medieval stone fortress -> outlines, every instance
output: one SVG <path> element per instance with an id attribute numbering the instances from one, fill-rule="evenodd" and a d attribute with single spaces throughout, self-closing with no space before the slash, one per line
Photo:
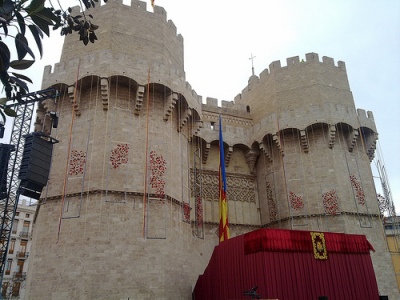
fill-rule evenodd
<path id="1" fill-rule="evenodd" d="M 378 136 L 372 113 L 355 107 L 347 76 L 345 63 L 314 53 L 288 58 L 285 63 L 274 61 L 259 76 L 253 75 L 234 101 L 223 101 L 220 107 L 214 98 L 202 99 L 185 79 L 183 38 L 163 8 L 155 6 L 153 13 L 146 10 L 146 3 L 134 0 L 128 6 L 117 0 L 96 8 L 91 12 L 100 25 L 97 33 L 98 41 L 86 48 L 73 36 L 66 37 L 60 62 L 44 71 L 42 88 L 56 87 L 61 97 L 41 102 L 38 109 L 35 129 L 50 134 L 59 141 L 54 147 L 50 179 L 43 193 L 35 221 L 26 290 L 26 299 L 191 299 L 192 289 L 199 275 L 203 272 L 218 241 L 218 171 L 219 163 L 218 132 L 221 125 L 224 137 L 225 161 L 227 175 L 229 216 L 231 236 L 236 236 L 262 227 L 333 232 L 365 235 L 376 251 L 371 254 L 380 293 L 399 300 L 398 289 L 384 237 L 370 165 Z M 59 117 L 58 129 L 52 129 L 46 114 L 55 110 Z"/>

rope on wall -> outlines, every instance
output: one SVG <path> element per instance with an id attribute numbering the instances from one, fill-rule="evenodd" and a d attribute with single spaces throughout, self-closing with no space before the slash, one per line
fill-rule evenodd
<path id="1" fill-rule="evenodd" d="M 69 137 L 67 154 L 67 158 L 65 168 L 63 184 L 63 191 L 62 195 L 60 213 L 58 227 L 57 240 L 56 244 L 59 241 L 62 222 L 63 211 L 65 200 L 67 182 L 69 165 L 71 148 L 72 140 L 72 130 L 74 122 L 75 113 L 74 108 L 76 104 L 76 96 L 78 84 L 79 75 L 80 71 L 80 66 L 81 60 L 79 59 L 76 77 L 73 102 L 71 108 L 71 121 L 69 131 Z"/>
<path id="2" fill-rule="evenodd" d="M 150 67 L 148 70 L 147 97 L 146 120 L 146 131 L 145 154 L 145 160 L 144 181 L 143 203 L 143 220 L 142 233 L 143 239 L 147 237 L 146 229 L 147 231 L 147 195 L 148 191 L 147 187 L 148 175 L 148 163 L 149 131 L 149 120 L 150 110 L 149 112 L 150 106 Z"/>
<path id="3" fill-rule="evenodd" d="M 307 188 L 305 175 L 304 170 L 304 163 L 303 159 L 305 154 L 304 155 L 304 150 L 302 146 L 302 143 L 300 135 L 300 130 L 296 129 L 296 130 L 292 128 L 292 137 L 294 141 L 298 148 L 299 164 L 298 168 L 301 169 L 301 173 L 300 178 L 296 179 L 301 182 L 302 202 L 302 203 L 304 207 L 305 197 L 307 200 L 307 207 L 306 212 L 303 217 L 307 219 L 307 223 L 303 224 L 296 224 L 293 226 L 308 226 L 310 212 L 309 211 L 309 197 L 307 192 Z"/>
<path id="4" fill-rule="evenodd" d="M 61 101 L 57 101 L 58 98 L 58 100 L 61 98 L 61 94 L 65 94 L 63 90 L 59 90 L 61 91 L 59 92 L 54 100 L 55 106 L 55 111 L 58 115 L 58 117 L 60 117 L 59 112 L 59 104 Z M 48 192 L 51 182 L 52 181 L 48 180 L 45 191 L 45 195 L 43 200 L 42 200 L 41 204 L 45 204 L 47 200 Z M 50 167 L 49 178 L 53 177 L 52 176 L 52 174 L 53 168 L 51 168 L 53 161 L 54 156 L 52 154 L 51 158 Z M 56 129 L 56 133 L 54 136 L 55 139 L 58 139 L 58 125 Z M 43 123 L 43 127 L 42 132 L 44 129 L 44 120 Z"/>
<path id="5" fill-rule="evenodd" d="M 314 179 L 315 179 L 315 167 L 313 161 L 313 155 L 310 155 L 311 172 Z M 314 145 L 316 144 L 316 140 L 314 131 L 314 127 L 315 126 L 311 125 L 311 132 L 313 144 Z M 318 211 L 319 215 L 318 219 L 319 217 L 320 222 L 317 219 L 318 225 L 319 228 L 320 224 L 319 224 L 321 221 L 321 225 L 323 225 L 322 213 L 323 213 L 322 211 Z M 307 137 L 310 149 L 310 153 L 312 149 L 313 150 L 314 150 L 312 145 L 310 142 L 309 138 L 310 134 L 309 135 L 309 130 L 307 130 Z M 323 191 L 321 189 L 321 195 Z M 324 140 L 325 142 L 325 138 L 324 136 Z M 316 148 L 315 151 L 317 150 Z"/>
<path id="6" fill-rule="evenodd" d="M 64 208 L 63 219 L 67 219 L 80 218 L 84 194 L 84 186 L 86 178 L 88 163 L 87 165 L 88 158 L 89 144 L 91 132 L 91 128 L 92 120 L 88 118 L 86 121 L 88 125 L 86 144 L 85 154 L 86 156 L 85 162 L 83 168 L 83 172 L 81 180 L 81 189 L 78 210 L 76 214 L 71 216 L 65 216 L 64 212 L 69 212 L 69 207 L 72 200 L 67 200 L 66 209 Z M 90 91 L 89 96 L 89 101 L 86 102 L 88 106 L 88 111 L 90 111 L 90 105 L 92 98 L 93 83 L 94 79 L 93 74 L 91 77 Z M 83 131 L 83 125 L 78 122 L 74 122 L 73 133 L 78 126 L 78 130 Z M 77 139 L 73 139 L 71 146 L 71 153 L 75 143 Z M 78 147 L 84 145 L 83 141 L 78 140 Z M 79 98 L 82 99 L 81 95 L 82 93 L 82 89 L 81 87 Z M 71 168 L 71 162 L 68 167 Z M 71 179 L 68 177 L 67 182 Z M 67 186 L 66 190 L 68 190 L 68 182 Z M 88 198 L 88 193 L 85 197 Z M 82 122 L 83 123 L 83 119 Z"/>
<path id="7" fill-rule="evenodd" d="M 169 190 L 169 194 L 172 195 L 172 181 L 173 175 L 172 171 L 173 159 L 173 154 L 172 156 L 174 144 L 173 139 L 173 128 L 172 128 L 174 113 L 173 115 L 174 111 L 172 108 L 170 117 L 167 121 L 165 121 L 170 123 L 169 130 L 169 141 L 170 139 L 169 147 L 170 151 L 169 170 L 168 172 L 169 176 L 169 184 L 168 186 Z M 170 227 L 173 228 L 173 204 L 171 200 L 170 203 Z M 162 103 L 165 107 L 165 103 L 170 100 L 168 100 L 168 96 L 167 94 L 166 87 L 164 84 L 163 95 L 163 99 Z M 180 142 L 179 144 L 179 150 L 178 148 L 179 154 L 181 150 L 180 147 Z M 168 106 L 171 103 L 167 103 Z"/>
<path id="8" fill-rule="evenodd" d="M 85 210 L 88 211 L 89 199 L 90 198 L 91 182 L 93 154 L 95 147 L 94 147 L 96 139 L 96 130 L 93 130 L 92 141 L 92 146 L 90 150 L 90 156 L 87 149 L 87 164 L 89 164 L 87 188 L 86 199 L 86 203 Z M 101 79 L 99 78 L 98 77 L 95 95 L 94 114 L 92 119 L 90 119 L 91 122 L 90 127 L 92 123 L 95 124 L 97 117 L 97 109 L 99 105 L 99 97 L 100 93 Z M 85 219 L 84 226 L 84 230 L 83 234 L 85 237 L 86 233 L 86 227 L 87 223 Z M 90 97 L 92 100 L 92 90 L 91 88 Z M 89 106 L 90 104 L 91 102 L 90 100 Z M 89 107 L 89 111 L 90 110 L 90 106 Z"/>
<path id="9" fill-rule="evenodd" d="M 281 133 L 279 124 L 278 113 L 277 115 L 276 121 L 277 127 L 277 133 L 279 141 L 279 143 L 282 143 L 281 148 L 282 146 L 282 152 L 281 154 L 278 150 L 278 155 L 279 155 L 282 168 L 283 172 L 284 181 L 285 187 L 284 187 L 286 194 L 287 205 L 289 213 L 289 217 L 291 221 L 290 223 L 291 227 L 292 230 L 293 228 L 293 223 L 292 216 L 290 208 L 290 204 L 289 197 L 287 190 L 287 179 L 285 166 L 285 162 L 283 154 L 285 149 L 284 141 L 284 137 L 285 136 L 281 137 Z M 282 142 L 283 140 L 283 144 Z"/>

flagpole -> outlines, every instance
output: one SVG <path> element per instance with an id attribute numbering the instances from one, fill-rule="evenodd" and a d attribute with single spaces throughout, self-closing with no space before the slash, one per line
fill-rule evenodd
<path id="1" fill-rule="evenodd" d="M 228 217 L 227 192 L 225 162 L 224 145 L 222 131 L 222 119 L 219 113 L 219 150 L 220 154 L 219 173 L 219 223 L 219 242 L 222 242 L 230 238 L 229 226 Z"/>

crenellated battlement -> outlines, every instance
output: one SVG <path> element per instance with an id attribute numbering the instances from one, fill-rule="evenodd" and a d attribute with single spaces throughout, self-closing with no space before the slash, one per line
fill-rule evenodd
<path id="1" fill-rule="evenodd" d="M 360 127 L 366 127 L 371 129 L 375 132 L 377 132 L 377 131 L 374 118 L 372 111 L 366 111 L 363 109 L 357 109 L 357 115 Z"/>
<path id="2" fill-rule="evenodd" d="M 265 84 L 274 73 L 278 71 L 286 71 L 290 72 L 293 68 L 297 68 L 295 72 L 301 73 L 302 71 L 306 73 L 310 71 L 306 67 L 314 64 L 318 64 L 321 68 L 328 67 L 335 67 L 339 70 L 345 72 L 341 74 L 347 79 L 346 66 L 344 61 L 338 61 L 336 66 L 333 58 L 327 56 L 323 56 L 321 61 L 317 53 L 306 53 L 305 58 L 300 60 L 299 56 L 290 57 L 286 59 L 286 66 L 282 66 L 281 62 L 280 60 L 274 61 L 269 64 L 269 68 L 263 70 L 259 75 L 260 76 L 253 75 L 249 78 L 247 86 L 238 94 L 234 98 L 233 102 L 230 106 L 234 106 L 240 103 L 241 101 L 248 93 L 259 85 Z M 207 101 L 206 105 L 215 106 L 217 102 Z M 302 66 L 305 69 L 301 70 Z"/>
<path id="3" fill-rule="evenodd" d="M 167 13 L 165 9 L 158 6 L 154 6 L 154 12 L 147 11 L 147 2 L 133 0 L 127 5 L 120 0 L 116 0 L 90 9 L 90 13 L 94 16 L 94 23 L 100 27 L 96 32 L 98 39 L 95 43 L 90 43 L 85 47 L 74 34 L 66 36 L 62 54 L 60 62 L 55 64 L 53 69 L 50 65 L 45 67 L 42 86 L 46 88 L 62 82 L 71 86 L 76 80 L 76 73 L 79 68 L 79 78 L 93 75 L 103 78 L 119 75 L 131 78 L 142 85 L 146 85 L 149 71 L 150 71 L 151 82 L 162 84 L 179 93 L 183 94 L 196 109 L 200 109 L 201 99 L 186 81 L 184 67 L 183 44 L 183 38 L 181 34 L 177 34 L 177 28 L 172 20 L 167 20 Z M 72 10 L 72 14 L 79 14 L 80 8 L 76 6 Z M 120 22 L 113 22 L 113 15 L 118 15 Z M 131 24 L 127 28 L 126 24 Z"/>
<path id="4" fill-rule="evenodd" d="M 114 59 L 116 54 L 122 56 L 125 62 L 120 68 L 144 64 L 160 64 L 168 65 L 172 69 L 179 69 L 179 76 L 184 73 L 183 40 L 182 35 L 177 33 L 177 28 L 172 20 L 167 20 L 167 12 L 163 7 L 154 6 L 154 12 L 148 11 L 146 3 L 141 1 L 132 0 L 128 5 L 119 0 L 108 2 L 102 5 L 97 5 L 87 11 L 94 17 L 93 22 L 100 27 L 96 32 L 98 40 L 94 43 L 90 43 L 85 47 L 74 34 L 66 36 L 60 63 L 69 64 L 70 61 L 80 57 L 82 59 L 88 53 L 94 56 L 100 57 L 100 61 L 84 59 L 91 64 L 95 63 L 103 65 L 108 64 Z M 77 6 L 72 8 L 72 14 L 80 14 L 80 8 Z M 113 16 L 119 15 L 120 22 L 113 22 Z M 114 56 L 107 55 L 111 52 Z"/>
<path id="5" fill-rule="evenodd" d="M 282 66 L 280 60 L 274 61 L 269 65 L 269 69 L 270 70 L 266 69 L 260 73 L 260 78 L 262 78 L 275 71 L 279 69 L 283 69 L 288 68 L 306 63 L 322 63 L 322 64 L 334 66 L 334 59 L 330 57 L 324 56 L 322 57 L 322 61 L 319 60 L 319 55 L 316 53 L 307 53 L 305 56 L 305 61 L 303 58 L 300 62 L 300 60 L 299 56 L 290 57 L 286 59 L 286 66 Z M 338 61 L 337 66 L 340 70 L 346 71 L 345 63 L 342 61 Z"/>
<path id="6" fill-rule="evenodd" d="M 296 72 L 300 71 L 297 69 L 304 67 L 302 72 L 309 72 L 310 65 L 314 64 L 318 64 L 320 68 L 329 67 L 336 67 L 340 70 L 343 71 L 345 76 L 347 77 L 346 68 L 344 61 L 338 61 L 336 66 L 333 58 L 325 56 L 322 57 L 322 62 L 319 58 L 319 55 L 316 53 L 307 53 L 305 56 L 305 60 L 300 58 L 299 56 L 290 57 L 286 59 L 286 66 L 282 66 L 280 59 L 269 64 L 269 69 L 264 69 L 260 74 L 259 81 L 252 79 L 252 77 L 258 77 L 253 75 L 249 80 L 249 84 L 242 90 L 242 94 L 245 94 L 255 87 L 256 84 L 264 84 L 274 73 L 279 71 L 283 72 L 285 71 L 289 72 L 296 67 Z M 239 99 L 243 96 L 239 94 L 235 99 Z"/>
<path id="7" fill-rule="evenodd" d="M 246 106 L 242 104 L 237 104 L 233 101 L 222 100 L 220 107 L 219 104 L 219 100 L 215 98 L 209 97 L 206 98 L 206 103 L 202 105 L 202 108 L 203 112 L 205 111 L 217 113 L 221 113 L 234 116 L 241 117 L 249 118 L 249 113 L 247 110 Z"/>
<path id="8" fill-rule="evenodd" d="M 102 10 L 107 10 L 113 8 L 119 8 L 128 13 L 138 13 L 147 15 L 151 15 L 156 18 L 164 22 L 166 27 L 170 29 L 171 35 L 176 37 L 179 41 L 183 42 L 183 38 L 182 35 L 177 33 L 177 28 L 173 21 L 167 19 L 167 11 L 162 7 L 155 5 L 153 12 L 147 10 L 147 3 L 142 1 L 134 0 L 127 4 L 125 4 L 120 0 L 114 0 L 108 2 L 101 5 L 96 4 L 96 6 L 88 11 L 95 13 Z M 80 6 L 75 6 L 71 8 L 72 10 L 72 15 L 81 13 Z M 99 21 L 95 20 L 94 23 L 99 25 Z"/>

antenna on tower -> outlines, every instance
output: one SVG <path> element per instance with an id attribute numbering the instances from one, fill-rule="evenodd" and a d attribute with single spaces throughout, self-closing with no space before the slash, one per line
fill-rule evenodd
<path id="1" fill-rule="evenodd" d="M 252 66 L 252 75 L 256 75 L 254 73 L 254 68 L 253 61 L 256 56 L 253 56 L 251 53 L 251 57 L 248 59 L 251 60 Z"/>

